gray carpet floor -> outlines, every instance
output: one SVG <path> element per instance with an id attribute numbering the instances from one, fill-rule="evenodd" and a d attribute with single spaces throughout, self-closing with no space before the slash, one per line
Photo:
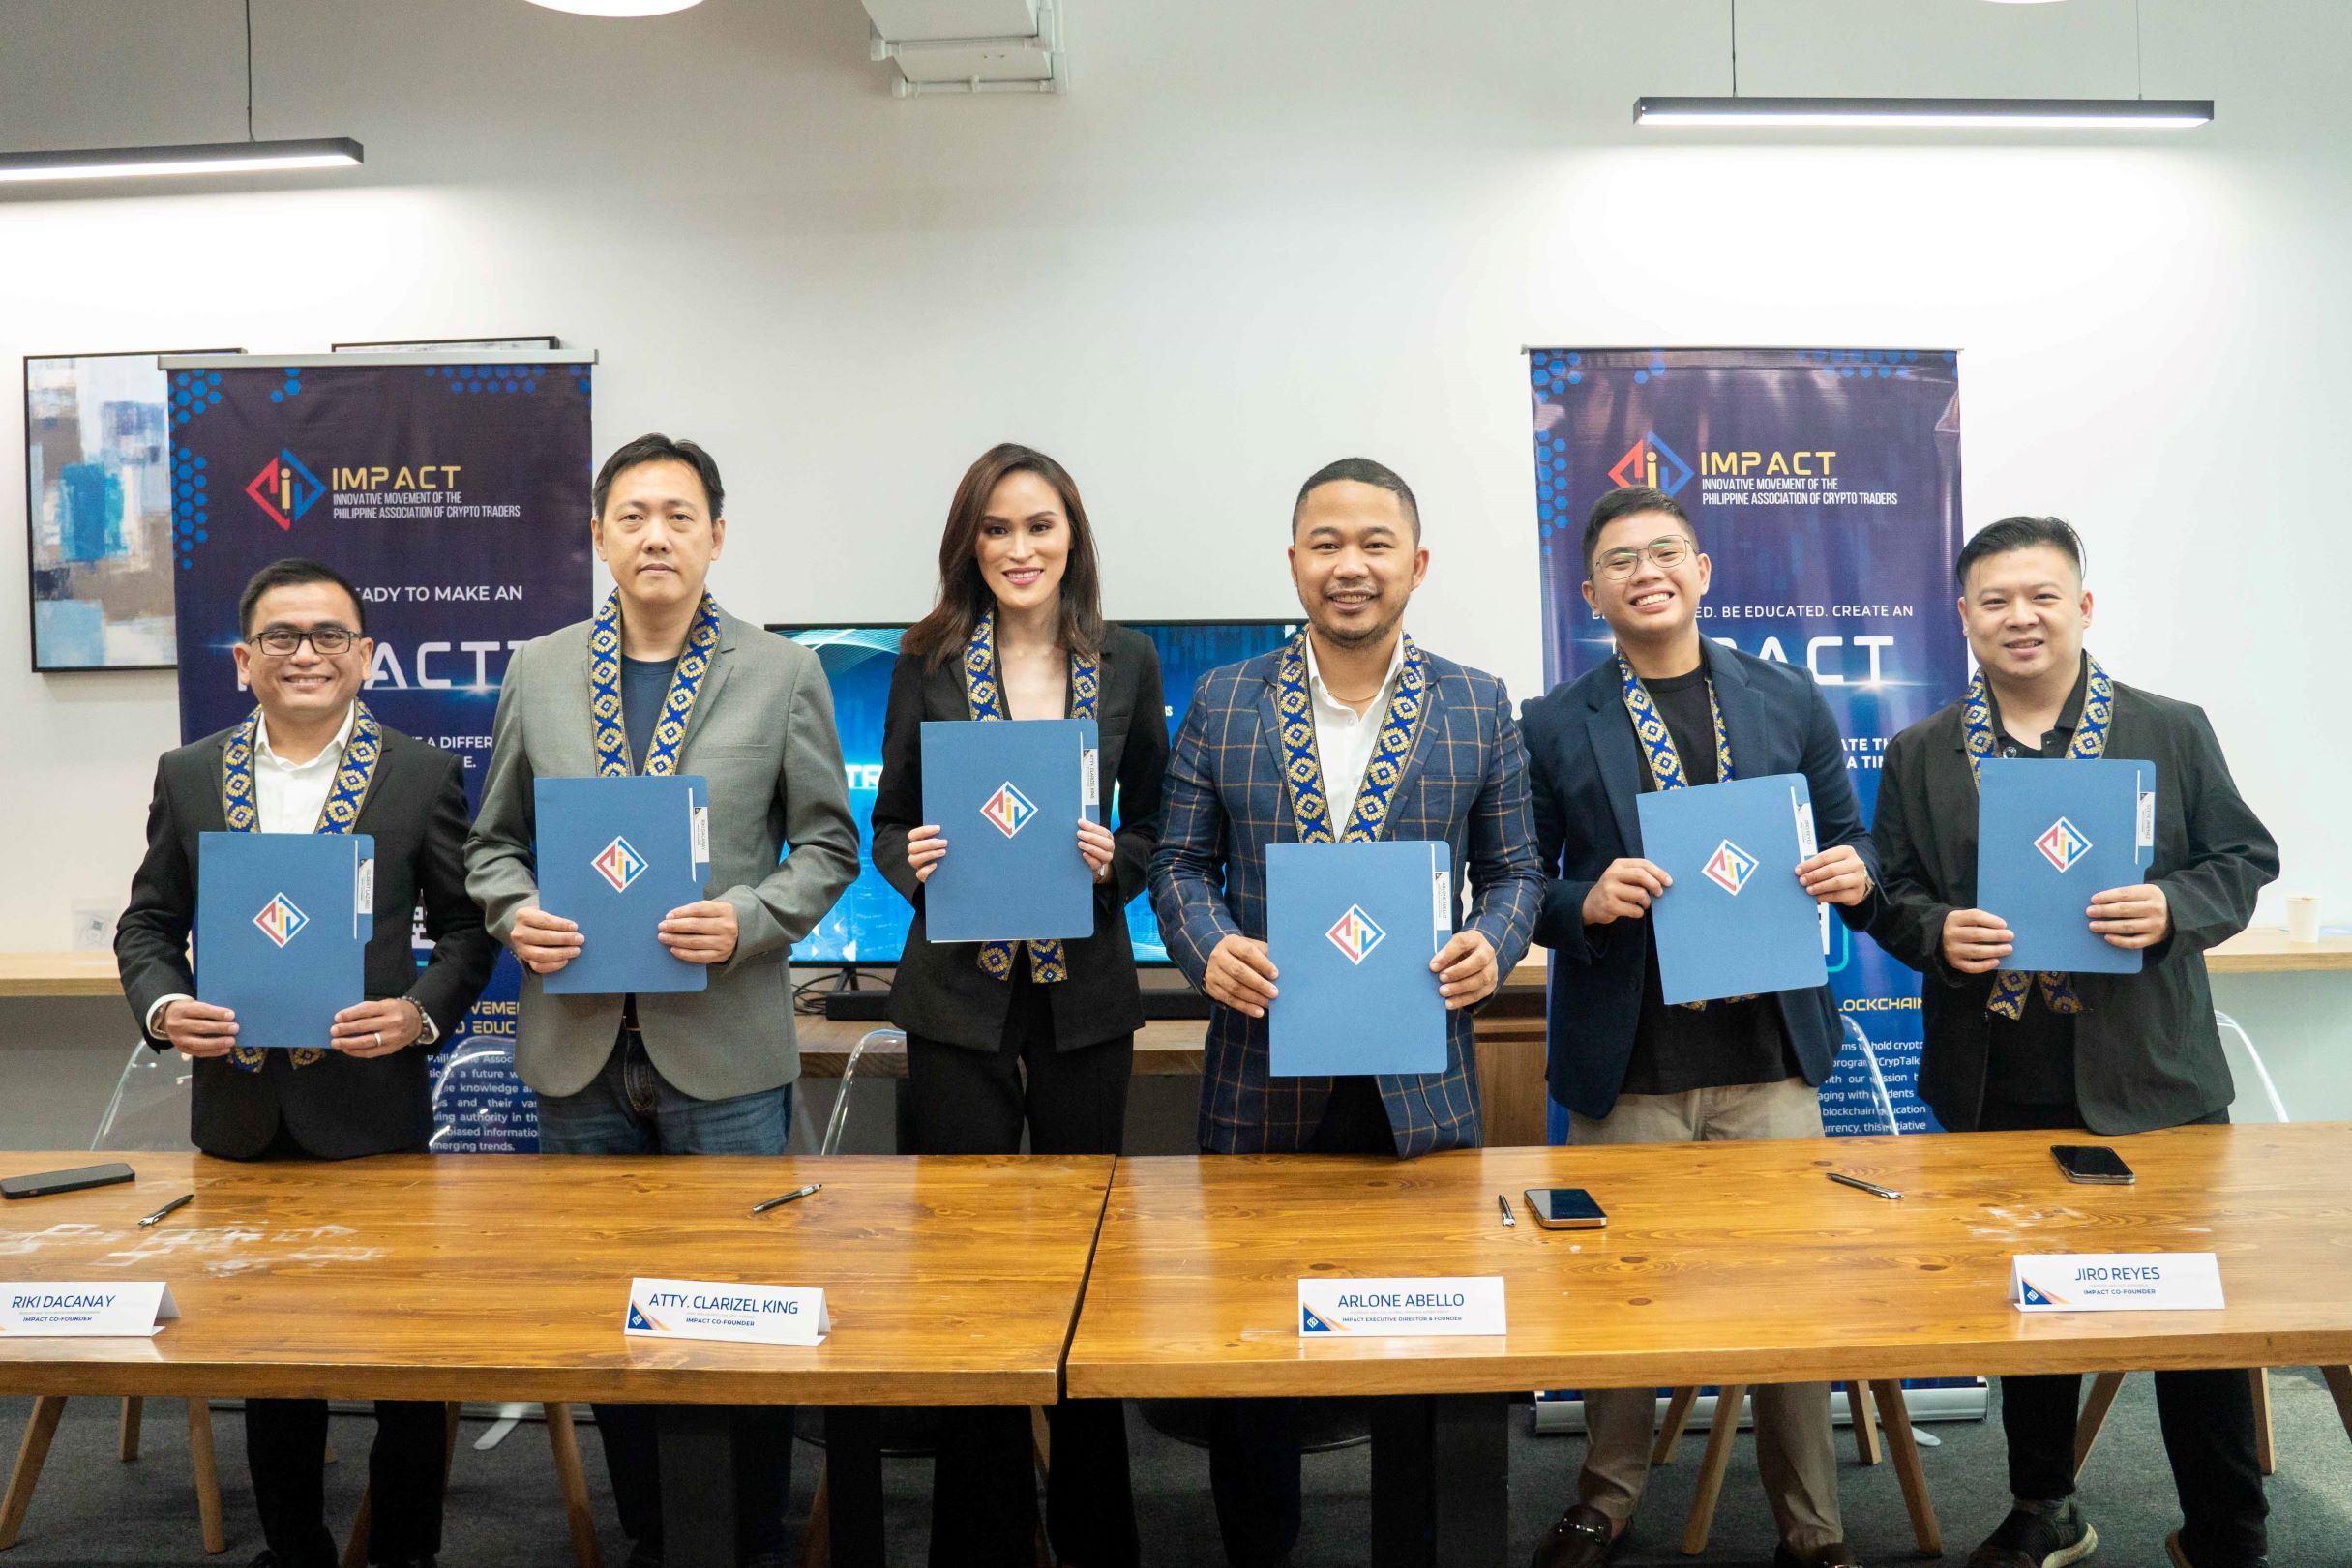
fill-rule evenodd
<path id="1" fill-rule="evenodd" d="M 230 1549 L 216 1559 L 201 1552 L 181 1406 L 171 1400 L 149 1405 L 141 1459 L 126 1464 L 115 1458 L 115 1402 L 92 1399 L 70 1402 L 20 1539 L 3 1568 L 54 1568 L 89 1564 L 245 1563 L 259 1550 L 238 1416 L 226 1409 L 214 1415 Z M 563 1568 L 571 1559 L 542 1427 L 527 1423 L 487 1454 L 470 1447 L 484 1428 L 468 1421 L 452 1479 L 444 1564 Z M 2282 1568 L 2352 1566 L 2352 1446 L 2315 1372 L 2282 1370 L 2273 1376 L 2278 1469 L 2271 1484 L 2273 1562 Z M 2163 1568 L 2163 1534 L 2177 1524 L 2174 1494 L 2157 1430 L 2151 1382 L 2132 1377 L 2083 1477 L 2083 1500 L 2103 1541 L 2096 1560 L 2108 1568 Z M 1708 1553 L 1682 1558 L 1678 1542 L 1697 1474 L 1700 1443 L 1694 1436 L 1654 1479 L 1622 1564 L 1769 1563 L 1774 1533 L 1759 1489 L 1752 1440 L 1740 1441 Z M 1216 1568 L 1222 1560 L 1206 1492 L 1205 1456 L 1130 1418 L 1145 1560 L 1161 1568 Z M 1997 1409 L 1993 1422 L 1938 1422 L 1923 1459 L 1946 1537 L 1946 1561 L 1957 1565 L 2007 1506 Z M 1344 1568 L 1365 1560 L 1367 1451 L 1359 1447 L 1308 1457 L 1306 1521 L 1295 1568 Z M 1584 1442 L 1574 1435 L 1536 1435 L 1524 1406 L 1514 1408 L 1511 1446 L 1511 1563 L 1522 1562 L 1568 1496 Z M 1910 1528 L 1891 1467 L 1861 1468 L 1842 1431 L 1842 1497 L 1850 1540 L 1870 1564 L 1917 1560 Z M 886 1470 L 892 1564 L 924 1564 L 928 1535 L 928 1462 L 891 1461 Z M 340 1533 L 358 1500 L 372 1421 L 339 1415 L 331 1438 L 342 1457 L 328 1472 L 330 1522 Z M 607 1564 L 618 1568 L 627 1552 L 614 1521 L 592 1427 L 581 1435 Z M 801 1447 L 794 1467 L 794 1521 L 804 1518 L 819 1463 L 817 1450 Z M 0 1400 L 5 1431 L 20 1432 L 30 1401 Z"/>

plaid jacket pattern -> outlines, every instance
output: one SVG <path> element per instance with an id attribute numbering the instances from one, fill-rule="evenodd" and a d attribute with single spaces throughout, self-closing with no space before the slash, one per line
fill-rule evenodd
<path id="1" fill-rule="evenodd" d="M 1149 871 L 1155 912 L 1172 957 L 1198 988 L 1212 951 L 1228 933 L 1264 940 L 1266 845 L 1298 839 L 1283 768 L 1276 707 L 1279 652 L 1208 671 L 1199 681 L 1171 756 L 1160 843 Z M 1473 897 L 1471 926 L 1486 934 L 1506 976 L 1529 945 L 1543 894 L 1530 807 L 1526 755 L 1503 681 L 1423 651 L 1431 680 L 1426 712 L 1392 798 L 1384 840 L 1447 842 L 1458 881 L 1466 875 Z M 1266 1022 L 1218 1005 L 1212 1010 L 1206 1044 L 1199 1141 L 1210 1153 L 1295 1152 L 1304 1148 L 1320 1120 L 1333 1081 L 1326 1078 L 1270 1079 Z M 1446 1071 L 1378 1079 L 1400 1158 L 1479 1143 L 1482 1130 L 1470 1009 L 1449 1014 Z"/>

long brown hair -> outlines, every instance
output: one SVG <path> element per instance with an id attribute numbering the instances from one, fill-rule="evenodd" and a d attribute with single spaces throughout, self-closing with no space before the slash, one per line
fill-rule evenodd
<path id="1" fill-rule="evenodd" d="M 939 586 L 934 609 L 902 636 L 901 650 L 924 657 L 934 669 L 961 654 L 980 619 L 996 603 L 977 563 L 976 545 L 989 501 L 997 486 L 1012 473 L 1036 474 L 1057 491 L 1072 538 L 1059 589 L 1060 610 L 1058 639 L 1074 658 L 1098 659 L 1104 636 L 1097 555 L 1093 537 L 1076 483 L 1062 465 L 1045 454 L 1020 444 L 1002 443 L 989 450 L 965 472 L 952 500 L 939 549 Z"/>

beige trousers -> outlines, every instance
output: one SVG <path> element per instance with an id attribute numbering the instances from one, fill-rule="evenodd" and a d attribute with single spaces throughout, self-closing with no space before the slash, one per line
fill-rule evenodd
<path id="1" fill-rule="evenodd" d="M 1627 1144 L 1816 1137 L 1823 1133 L 1817 1091 L 1798 1077 L 1777 1082 L 1710 1088 L 1677 1095 L 1623 1095 L 1604 1119 L 1570 1113 L 1575 1144 Z M 1782 1537 L 1798 1553 L 1843 1540 L 1828 1383 L 1757 1385 L 1752 1392 L 1759 1468 Z M 1585 1391 L 1590 1449 L 1578 1482 L 1582 1500 L 1618 1522 L 1631 1518 L 1646 1482 L 1655 1421 L 1655 1391 L 1644 1388 Z"/>

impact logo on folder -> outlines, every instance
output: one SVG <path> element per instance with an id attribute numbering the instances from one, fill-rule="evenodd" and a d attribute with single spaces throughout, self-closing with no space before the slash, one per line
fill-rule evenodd
<path id="1" fill-rule="evenodd" d="M 1328 938 L 1352 963 L 1360 964 L 1381 942 L 1385 933 L 1359 905 L 1353 904 L 1325 933 Z"/>
<path id="2" fill-rule="evenodd" d="M 980 814 L 1008 839 L 1015 837 L 1036 814 L 1036 807 L 1008 780 L 981 805 Z"/>
<path id="3" fill-rule="evenodd" d="M 253 923 L 278 948 L 283 949 L 310 923 L 309 918 L 284 893 L 279 892 L 254 917 Z"/>
<path id="4" fill-rule="evenodd" d="M 2035 846 L 2055 869 L 2063 873 L 2086 856 L 2093 846 L 2090 840 L 2063 815 L 2035 841 Z"/>
<path id="5" fill-rule="evenodd" d="M 1733 896 L 1739 895 L 1760 864 L 1756 858 L 1726 839 L 1719 845 L 1702 869 L 1702 874 Z"/>
<path id="6" fill-rule="evenodd" d="M 625 838 L 616 836 L 591 862 L 592 869 L 616 892 L 625 892 L 647 868 L 647 862 Z"/>

